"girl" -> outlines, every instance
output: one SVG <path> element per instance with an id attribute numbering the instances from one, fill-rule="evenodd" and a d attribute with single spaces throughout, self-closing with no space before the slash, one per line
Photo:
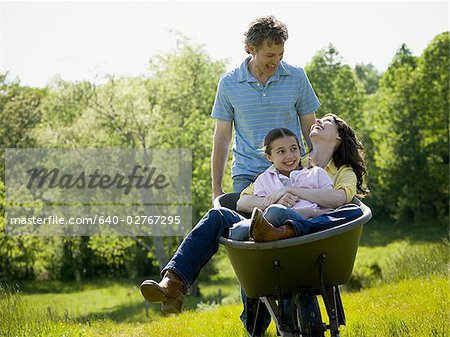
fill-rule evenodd
<path id="1" fill-rule="evenodd" d="M 309 189 L 301 187 L 291 187 L 263 198 L 253 195 L 253 185 L 243 192 L 237 204 L 238 211 L 248 212 L 253 210 L 251 232 L 252 237 L 257 241 L 269 241 L 304 235 L 334 227 L 359 216 L 361 212 L 357 206 L 350 204 L 355 194 L 362 198 L 368 191 L 363 185 L 363 178 L 366 172 L 363 154 L 363 145 L 358 139 L 354 131 L 344 120 L 333 114 L 327 114 L 322 119 L 317 119 L 311 128 L 310 137 L 313 147 L 310 153 L 310 162 L 320 167 L 324 167 L 334 184 L 334 190 L 316 189 Z M 284 205 L 288 208 L 299 198 L 308 200 L 323 207 L 336 208 L 336 210 L 310 219 L 294 218 L 291 211 L 278 209 L 276 216 L 263 216 L 262 212 L 254 207 L 265 209 L 273 203 Z M 283 198 L 279 196 L 284 193 Z"/>
<path id="2" fill-rule="evenodd" d="M 315 189 L 333 189 L 333 184 L 330 178 L 324 169 L 319 167 L 303 168 L 301 164 L 300 148 L 299 141 L 295 134 L 290 130 L 283 128 L 278 128 L 270 130 L 264 140 L 264 145 L 263 149 L 267 158 L 273 165 L 267 170 L 257 177 L 254 183 L 254 195 L 260 197 L 266 197 L 275 191 L 282 195 L 291 187 Z M 276 204 L 269 206 L 265 211 L 264 215 L 272 224 L 281 226 L 286 219 L 303 219 L 312 218 L 330 211 L 332 209 L 322 207 L 313 202 L 303 199 L 297 198 L 296 200 L 288 201 L 287 206 Z M 247 220 L 243 220 L 229 229 L 229 238 L 240 241 L 249 239 L 250 226 L 251 222 Z M 259 211 L 255 207 L 252 217 L 253 222 Z"/>

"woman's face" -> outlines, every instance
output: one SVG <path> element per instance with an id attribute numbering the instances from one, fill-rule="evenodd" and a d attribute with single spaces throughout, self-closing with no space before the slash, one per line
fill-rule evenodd
<path id="1" fill-rule="evenodd" d="M 272 162 L 282 174 L 288 176 L 291 171 L 298 169 L 300 162 L 300 151 L 298 143 L 295 137 L 291 136 L 284 136 L 273 141 L 270 145 L 270 155 L 268 155 L 268 160 Z"/>
<path id="2" fill-rule="evenodd" d="M 332 116 L 326 116 L 317 120 L 311 127 L 310 132 L 310 136 L 311 140 L 318 139 L 329 141 L 336 141 L 340 140 L 338 132 L 338 126 Z"/>

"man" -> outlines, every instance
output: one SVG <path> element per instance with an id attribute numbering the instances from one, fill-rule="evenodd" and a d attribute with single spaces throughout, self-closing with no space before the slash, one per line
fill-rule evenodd
<path id="1" fill-rule="evenodd" d="M 222 183 L 234 126 L 233 157 L 232 170 L 233 188 L 234 192 L 240 192 L 252 182 L 257 175 L 269 167 L 270 163 L 261 155 L 259 150 L 266 134 L 274 127 L 284 127 L 290 129 L 300 138 L 302 132 L 309 147 L 309 129 L 315 121 L 315 110 L 321 105 L 303 69 L 289 65 L 282 60 L 284 52 L 284 44 L 288 37 L 288 32 L 286 26 L 272 16 L 257 19 L 251 23 L 245 35 L 245 50 L 250 56 L 242 63 L 240 67 L 223 75 L 220 80 L 211 116 L 216 119 L 212 157 L 212 184 L 214 198 L 224 193 Z"/>
<path id="2" fill-rule="evenodd" d="M 225 74 L 220 79 L 211 116 L 216 119 L 212 156 L 212 176 L 213 198 L 224 194 L 222 183 L 234 126 L 233 157 L 232 167 L 233 191 L 239 193 L 254 181 L 257 175 L 267 169 L 270 165 L 260 150 L 265 136 L 272 128 L 283 127 L 292 130 L 300 140 L 302 133 L 310 149 L 309 131 L 315 120 L 315 110 L 321 105 L 303 69 L 292 66 L 283 61 L 284 45 L 289 36 L 285 24 L 270 16 L 256 19 L 250 25 L 245 35 L 245 50 L 250 56 L 242 63 L 240 67 Z M 242 293 L 244 308 L 241 318 L 250 335 L 262 335 L 270 322 L 270 316 L 264 305 L 258 306 L 258 300 L 249 299 Z M 302 153 L 305 152 L 303 143 Z"/>

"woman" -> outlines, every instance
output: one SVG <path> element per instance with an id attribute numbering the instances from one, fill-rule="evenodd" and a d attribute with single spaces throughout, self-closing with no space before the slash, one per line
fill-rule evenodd
<path id="1" fill-rule="evenodd" d="M 254 195 L 263 197 L 280 190 L 284 187 L 291 187 L 314 189 L 333 189 L 333 184 L 327 172 L 322 168 L 317 166 L 309 167 L 303 167 L 301 163 L 300 143 L 297 137 L 291 130 L 284 128 L 276 128 L 269 131 L 266 135 L 264 139 L 263 147 L 267 160 L 273 164 L 264 172 L 257 177 L 253 184 Z M 312 218 L 330 211 L 332 209 L 323 208 L 316 204 L 304 199 L 298 199 L 292 207 L 288 209 L 281 205 L 274 204 L 268 207 L 265 214 L 276 220 L 278 218 L 277 213 L 283 218 L 301 219 Z M 233 240 L 240 241 L 249 240 L 251 222 L 247 219 L 235 224 L 230 228 L 228 237 Z"/>
<path id="2" fill-rule="evenodd" d="M 305 190 L 300 188 L 294 191 L 282 189 L 265 197 L 258 197 L 246 194 L 238 201 L 238 210 L 252 210 L 255 206 L 263 210 L 272 204 L 279 204 L 290 208 L 300 198 L 308 200 L 324 207 L 334 208 L 342 205 L 351 200 L 357 191 L 362 191 L 362 176 L 365 172 L 362 157 L 357 167 L 347 167 L 349 152 L 351 157 L 362 150 L 362 146 L 356 138 L 352 129 L 341 119 L 333 115 L 326 115 L 323 119 L 318 119 L 311 129 L 310 135 L 313 148 L 310 159 L 318 166 L 324 167 L 334 182 L 334 190 Z M 230 227 L 244 219 L 237 213 L 225 208 L 211 209 L 197 224 L 179 246 L 175 254 L 162 271 L 163 278 L 159 283 L 152 280 L 147 280 L 142 283 L 140 288 L 144 298 L 151 302 L 163 304 L 161 310 L 165 313 L 180 313 L 187 288 L 192 285 L 203 267 L 218 250 L 218 237 L 223 236 L 228 237 Z M 352 169 L 357 169 L 352 175 Z"/>
<path id="3" fill-rule="evenodd" d="M 287 187 L 263 198 L 253 195 L 253 184 L 243 191 L 242 195 L 237 204 L 237 210 L 248 212 L 253 210 L 251 228 L 251 236 L 257 241 L 270 241 L 308 234 L 326 229 L 340 224 L 361 215 L 359 208 L 349 205 L 345 207 L 340 206 L 350 203 L 355 195 L 363 196 L 368 192 L 363 186 L 363 178 L 366 172 L 363 156 L 363 148 L 354 131 L 345 121 L 333 114 L 327 114 L 322 119 L 318 119 L 311 128 L 310 137 L 313 147 L 310 153 L 310 162 L 317 166 L 324 167 L 333 182 L 334 190 Z M 335 209 L 340 208 L 331 213 L 327 213 L 312 220 L 305 220 L 290 209 L 299 199 L 305 199 L 324 207 Z M 274 204 L 273 199 L 279 198 L 282 193 L 283 197 Z M 265 215 L 261 212 L 267 208 Z"/>

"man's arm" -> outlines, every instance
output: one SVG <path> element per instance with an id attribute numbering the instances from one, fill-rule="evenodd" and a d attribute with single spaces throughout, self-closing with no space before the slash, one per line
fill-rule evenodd
<path id="1" fill-rule="evenodd" d="M 213 193 L 213 200 L 224 193 L 222 187 L 222 182 L 228 157 L 229 151 L 232 135 L 232 122 L 217 119 L 216 123 L 213 140 L 213 146 L 211 162 L 212 185 Z"/>
<path id="2" fill-rule="evenodd" d="M 303 115 L 300 115 L 300 119 L 302 134 L 306 142 L 309 149 L 313 148 L 312 147 L 312 146 L 309 135 L 311 127 L 315 122 L 316 121 L 316 117 L 315 112 L 314 112 Z"/>

